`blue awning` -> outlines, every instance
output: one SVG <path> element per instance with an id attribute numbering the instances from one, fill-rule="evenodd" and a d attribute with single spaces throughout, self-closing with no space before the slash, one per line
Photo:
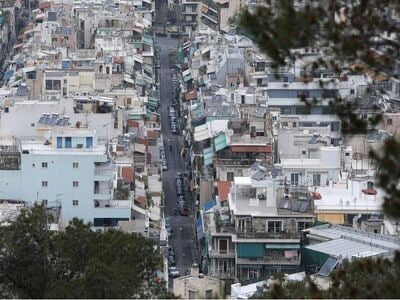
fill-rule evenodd
<path id="1" fill-rule="evenodd" d="M 223 149 L 227 147 L 227 142 L 226 138 L 225 133 L 222 133 L 222 134 L 218 136 L 214 139 L 215 147 L 215 151 L 218 151 Z"/>
<path id="2" fill-rule="evenodd" d="M 202 218 L 201 215 L 198 219 L 197 217 L 196 224 L 196 228 L 197 236 L 198 240 L 199 240 L 204 237 L 203 224 Z"/>
<path id="3" fill-rule="evenodd" d="M 215 206 L 217 205 L 216 199 L 215 199 L 205 202 L 203 207 L 204 209 L 204 211 L 208 211 L 209 210 Z"/>
<path id="4" fill-rule="evenodd" d="M 4 75 L 4 79 L 6 80 L 9 80 L 14 74 L 14 70 L 7 70 Z"/>

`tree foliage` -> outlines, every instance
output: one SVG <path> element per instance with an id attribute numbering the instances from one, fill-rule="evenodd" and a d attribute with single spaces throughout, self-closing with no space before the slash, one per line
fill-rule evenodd
<path id="1" fill-rule="evenodd" d="M 357 299 L 396 299 L 400 297 L 400 292 L 396 284 L 400 279 L 400 254 L 396 253 L 394 261 L 380 258 L 376 259 L 363 259 L 352 262 L 344 261 L 342 267 L 332 273 L 330 287 L 326 290 L 321 289 L 309 278 L 303 281 L 289 282 L 285 283 L 282 277 L 278 278 L 269 290 L 263 294 L 263 298 L 296 299 L 319 299 L 323 298 L 336 299 L 350 298 Z"/>
<path id="2" fill-rule="evenodd" d="M 164 298 L 169 296 L 164 289 L 164 284 L 157 279 L 156 273 L 161 267 L 161 258 L 155 249 L 153 243 L 140 235 L 130 234 L 115 230 L 102 231 L 94 231 L 86 224 L 79 220 L 75 219 L 67 226 L 65 231 L 55 232 L 49 230 L 49 217 L 44 207 L 36 206 L 31 209 L 23 210 L 16 220 L 9 225 L 0 227 L 0 241 L 1 245 L 0 260 L 0 292 L 2 297 L 9 298 L 142 298 L 158 297 Z"/>
<path id="3" fill-rule="evenodd" d="M 400 0 L 367 0 L 349 1 L 345 0 L 297 1 L 303 6 L 299 7 L 293 6 L 294 0 L 265 0 L 265 5 L 261 5 L 251 12 L 246 9 L 239 17 L 237 23 L 240 29 L 253 39 L 260 49 L 272 59 L 275 67 L 284 66 L 298 59 L 301 54 L 296 50 L 301 48 L 318 50 L 319 56 L 305 67 L 304 81 L 309 81 L 318 69 L 330 69 L 336 79 L 344 78 L 349 75 L 362 75 L 369 74 L 373 79 L 379 74 L 389 79 L 400 77 L 399 59 L 400 49 L 399 35 L 400 31 L 400 23 L 394 16 L 400 16 Z M 398 137 L 389 137 L 380 150 L 369 153 L 371 158 L 378 169 L 377 182 L 386 194 L 384 209 L 386 214 L 396 217 L 400 217 L 400 190 L 399 186 L 400 176 L 398 165 L 400 158 L 400 142 Z M 339 117 L 341 121 L 341 129 L 344 136 L 367 133 L 370 129 L 375 128 L 380 121 L 385 108 L 377 104 L 372 108 L 376 111 L 366 120 L 360 112 L 362 104 L 354 99 L 343 99 L 339 96 L 331 96 L 330 106 Z M 385 92 L 372 83 L 367 92 L 375 96 Z M 316 104 L 317 99 L 302 99 L 309 105 Z M 320 80 L 321 87 L 330 83 L 326 80 Z"/>

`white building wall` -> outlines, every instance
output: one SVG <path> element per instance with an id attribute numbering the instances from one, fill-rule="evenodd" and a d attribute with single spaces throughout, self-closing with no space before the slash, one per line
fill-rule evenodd
<path id="1" fill-rule="evenodd" d="M 59 102 L 39 102 L 33 101 L 17 103 L 14 106 L 10 107 L 8 113 L 2 112 L 0 116 L 0 137 L 33 137 L 38 135 L 37 130 L 37 122 L 43 113 L 58 113 L 70 117 L 70 122 L 73 127 L 79 121 L 83 127 L 87 122 L 89 128 L 96 129 L 99 138 L 103 139 L 107 137 L 107 133 L 110 139 L 122 133 L 121 132 L 113 129 L 113 117 L 112 113 L 95 114 L 91 113 L 85 114 L 76 114 L 73 110 L 73 99 L 64 99 Z"/>

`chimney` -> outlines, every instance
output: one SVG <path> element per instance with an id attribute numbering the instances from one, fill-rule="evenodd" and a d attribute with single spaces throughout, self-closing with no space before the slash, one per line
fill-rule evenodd
<path id="1" fill-rule="evenodd" d="M 194 263 L 191 268 L 191 276 L 198 277 L 199 275 L 199 269 L 198 264 Z"/>

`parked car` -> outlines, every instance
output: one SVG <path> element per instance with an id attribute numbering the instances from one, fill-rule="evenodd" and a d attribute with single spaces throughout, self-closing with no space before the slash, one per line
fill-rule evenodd
<path id="1" fill-rule="evenodd" d="M 166 162 L 164 160 L 162 164 L 162 169 L 163 171 L 167 171 L 168 170 L 168 166 Z"/>
<path id="2" fill-rule="evenodd" d="M 182 204 L 179 211 L 180 215 L 184 216 L 188 216 L 190 215 L 190 211 L 189 208 L 187 204 L 183 204 L 183 206 Z"/>
<path id="3" fill-rule="evenodd" d="M 175 261 L 173 256 L 171 255 L 169 255 L 168 258 L 168 262 L 170 266 L 175 266 Z"/>
<path id="4" fill-rule="evenodd" d="M 169 270 L 169 277 L 174 278 L 180 277 L 180 271 L 175 267 L 170 267 Z"/>
<path id="5" fill-rule="evenodd" d="M 170 256 L 174 256 L 175 257 L 174 251 L 172 246 L 171 245 L 168 249 L 168 255 Z"/>

